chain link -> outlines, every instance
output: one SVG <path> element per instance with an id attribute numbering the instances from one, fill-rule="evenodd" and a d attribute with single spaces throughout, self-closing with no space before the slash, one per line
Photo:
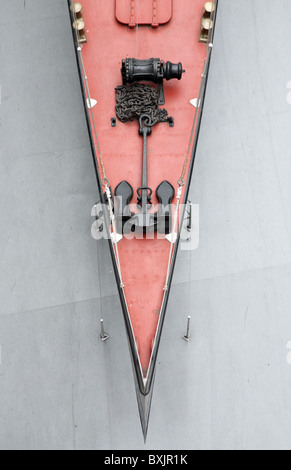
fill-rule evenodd
<path id="1" fill-rule="evenodd" d="M 155 124 L 159 122 L 167 122 L 169 116 L 167 110 L 159 108 L 159 94 L 155 88 L 144 84 L 135 83 L 128 86 L 120 86 L 116 88 L 116 99 L 117 103 L 116 108 L 116 114 L 119 120 L 124 123 L 130 121 L 139 120 L 142 116 L 146 115 L 151 118 L 151 122 Z"/>

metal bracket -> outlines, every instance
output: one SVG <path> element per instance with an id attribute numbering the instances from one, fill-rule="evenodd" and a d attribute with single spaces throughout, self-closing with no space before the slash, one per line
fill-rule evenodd
<path id="1" fill-rule="evenodd" d="M 109 339 L 109 335 L 106 333 L 105 332 L 104 327 L 104 323 L 103 319 L 100 320 L 101 326 L 101 332 L 100 337 L 103 342 L 107 341 Z"/>
<path id="2" fill-rule="evenodd" d="M 188 199 L 183 222 L 182 231 L 183 237 L 182 235 L 183 240 L 187 241 L 188 243 L 191 239 L 193 222 L 193 207 L 192 203 Z"/>
<path id="3" fill-rule="evenodd" d="M 190 338 L 190 324 L 191 318 L 192 317 L 188 316 L 187 325 L 187 331 L 185 335 L 181 337 L 183 338 L 182 339 L 186 341 L 187 342 L 189 342 Z"/>

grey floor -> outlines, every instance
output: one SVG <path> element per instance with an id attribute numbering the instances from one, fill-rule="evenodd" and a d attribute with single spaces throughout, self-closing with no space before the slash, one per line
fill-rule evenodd
<path id="1" fill-rule="evenodd" d="M 105 243 L 96 246 L 90 235 L 91 220 L 90 211 L 97 198 L 95 181 L 78 80 L 66 0 L 10 0 L 2 3 L 0 21 L 1 148 L 0 197 L 1 300 L 0 315 L 0 449 L 291 449 L 291 366 L 287 360 L 291 328 L 291 107 L 287 102 L 287 83 L 291 81 L 291 5 L 289 0 L 220 0 L 215 47 L 191 197 L 192 201 L 201 205 L 200 248 L 191 254 L 180 252 L 159 359 L 147 446 L 143 444 L 130 361 L 119 303 Z M 99 320 L 103 315 L 111 340 L 103 345 L 99 340 Z M 189 312 L 192 316 L 192 339 L 188 345 L 181 340 Z"/>

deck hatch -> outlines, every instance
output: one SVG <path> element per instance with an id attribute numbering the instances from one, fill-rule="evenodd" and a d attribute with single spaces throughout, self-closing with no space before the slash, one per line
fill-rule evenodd
<path id="1" fill-rule="evenodd" d="M 173 12 L 173 0 L 116 0 L 116 19 L 121 23 L 127 25 L 132 28 L 134 28 L 138 25 L 150 25 L 155 28 L 167 23 L 171 20 Z"/>

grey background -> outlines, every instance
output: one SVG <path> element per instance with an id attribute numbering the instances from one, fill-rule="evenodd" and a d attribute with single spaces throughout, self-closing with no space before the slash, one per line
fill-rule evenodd
<path id="1" fill-rule="evenodd" d="M 98 198 L 76 67 L 66 0 L 11 0 L 1 2 L 0 39 L 1 128 L 0 133 L 0 239 L 1 261 L 0 306 L 0 449 L 291 449 L 291 366 L 287 362 L 287 344 L 291 339 L 291 106 L 287 104 L 287 84 L 291 79 L 291 5 L 289 0 L 220 0 L 215 46 L 191 198 L 201 209 L 200 246 L 190 257 L 188 252 L 180 252 L 160 353 L 147 445 L 143 444 L 130 361 L 121 312 L 105 242 L 96 246 L 90 235 L 91 219 L 89 211 Z M 105 345 L 99 341 L 99 321 L 103 315 L 111 338 Z M 188 345 L 181 340 L 189 312 L 192 316 L 192 338 Z"/>

